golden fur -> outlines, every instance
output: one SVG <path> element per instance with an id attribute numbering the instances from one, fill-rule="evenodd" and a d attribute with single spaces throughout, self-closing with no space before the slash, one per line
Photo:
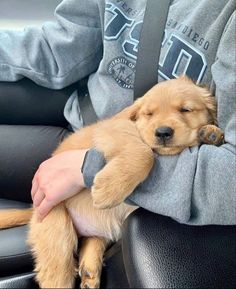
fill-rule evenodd
<path id="1" fill-rule="evenodd" d="M 123 203 L 124 199 L 134 190 L 136 186 L 146 178 L 153 166 L 153 151 L 159 154 L 172 155 L 180 152 L 184 149 L 202 142 L 217 144 L 222 138 L 222 132 L 216 126 L 216 112 L 215 101 L 207 89 L 195 85 L 186 77 L 163 82 L 155 86 L 131 106 L 127 108 L 112 118 L 84 128 L 70 136 L 61 143 L 53 155 L 69 150 L 94 147 L 103 152 L 108 164 L 96 175 L 91 192 L 87 189 L 55 207 L 41 223 L 37 222 L 35 212 L 31 219 L 28 241 L 31 246 L 36 265 L 37 280 L 42 288 L 73 288 L 75 277 L 78 271 L 81 278 L 81 287 L 99 288 L 103 255 L 108 244 L 120 238 L 122 224 L 125 219 L 136 207 L 132 207 Z M 0 213 L 0 228 L 23 224 L 30 220 L 31 210 L 8 210 Z M 80 220 L 86 220 L 86 224 L 92 225 L 98 236 L 84 236 L 80 249 L 78 270 L 73 253 L 77 251 L 79 232 L 75 230 L 76 216 L 79 216 Z M 163 142 L 156 137 L 156 130 L 161 127 L 171 127 L 174 132 L 173 137 Z"/>

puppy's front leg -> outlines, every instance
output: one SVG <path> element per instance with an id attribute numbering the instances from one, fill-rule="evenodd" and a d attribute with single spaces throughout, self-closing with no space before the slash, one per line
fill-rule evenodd
<path id="1" fill-rule="evenodd" d="M 53 209 L 45 218 L 42 223 L 38 223 L 36 217 L 36 213 L 35 211 L 31 221 L 30 226 L 28 241 L 31 247 L 35 261 L 35 266 L 36 278 L 41 288 L 73 288 L 76 274 L 74 257 L 73 253 L 77 248 L 77 237 L 71 220 L 63 204 L 61 204 Z"/>
<path id="2" fill-rule="evenodd" d="M 121 154 L 110 161 L 95 177 L 91 192 L 92 192 L 93 203 L 94 207 L 100 209 L 111 208 L 118 205 L 126 199 L 134 190 L 148 175 L 151 169 L 152 165 L 152 157 L 148 152 L 144 153 L 142 149 L 142 154 L 137 156 L 130 154 Z"/>
<path id="3" fill-rule="evenodd" d="M 224 138 L 224 134 L 222 130 L 218 127 L 217 126 L 208 124 L 208 125 L 203 126 L 199 131 L 199 138 L 200 142 L 208 144 L 218 145 L 221 144 Z"/>
<path id="4" fill-rule="evenodd" d="M 152 167 L 154 159 L 152 149 L 144 143 L 139 135 L 134 123 L 130 121 L 116 120 L 114 123 L 111 119 L 111 123 L 107 122 L 100 128 L 95 136 L 95 144 L 97 149 L 103 152 L 105 157 L 108 162 L 104 168 L 96 175 L 92 189 L 93 205 L 97 208 L 101 209 L 110 208 L 118 205 L 126 199 L 131 194 L 138 184 L 142 182 L 148 175 Z"/>

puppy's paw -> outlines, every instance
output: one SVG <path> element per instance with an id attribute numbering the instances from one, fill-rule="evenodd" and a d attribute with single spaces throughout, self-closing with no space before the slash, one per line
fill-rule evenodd
<path id="1" fill-rule="evenodd" d="M 127 195 L 131 192 L 129 188 L 126 186 L 127 180 L 123 178 L 116 175 L 112 174 L 107 171 L 101 170 L 97 175 L 94 180 L 94 184 L 91 189 L 91 192 L 93 200 L 93 204 L 95 208 L 100 209 L 106 209 L 114 207 L 118 205 L 123 202 Z"/>
<path id="2" fill-rule="evenodd" d="M 97 267 L 93 264 L 89 266 L 85 263 L 87 262 L 82 262 L 79 268 L 78 272 L 81 280 L 80 287 L 81 288 L 99 288 L 100 286 L 101 264 L 100 266 L 100 263 L 98 267 Z"/>
<path id="3" fill-rule="evenodd" d="M 199 133 L 199 140 L 203 143 L 209 144 L 218 145 L 222 143 L 224 139 L 224 134 L 222 130 L 214 125 L 205 125 L 200 129 L 198 133 Z"/>

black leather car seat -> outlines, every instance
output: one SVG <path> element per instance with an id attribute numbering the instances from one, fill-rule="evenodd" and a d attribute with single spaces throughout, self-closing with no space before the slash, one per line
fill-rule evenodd
<path id="1" fill-rule="evenodd" d="M 68 128 L 68 124 L 63 115 L 63 109 L 69 95 L 81 85 L 77 83 L 62 90 L 57 91 L 39 87 L 28 79 L 24 79 L 15 83 L 0 83 L 0 209 L 9 208 L 23 208 L 31 205 L 31 180 L 40 163 L 49 157 L 58 144 L 71 132 Z M 0 230 L 0 288 L 37 288 L 37 284 L 33 281 L 34 274 L 32 273 L 33 263 L 29 248 L 26 243 L 27 235 L 27 225 L 15 228 Z M 124 269 L 120 242 L 109 249 L 106 256 L 106 266 L 103 271 L 102 280 L 102 286 L 105 288 L 125 288 L 129 287 Z M 77 286 L 79 289 L 79 279 Z"/>

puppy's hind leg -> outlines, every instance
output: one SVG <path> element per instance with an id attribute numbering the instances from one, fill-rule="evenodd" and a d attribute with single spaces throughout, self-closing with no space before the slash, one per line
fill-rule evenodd
<path id="1" fill-rule="evenodd" d="M 110 242 L 110 241 L 104 238 L 94 237 L 83 238 L 82 242 L 79 255 L 79 274 L 81 278 L 81 288 L 99 288 L 100 284 L 100 278 L 102 269 L 104 253 L 106 249 Z"/>
<path id="2" fill-rule="evenodd" d="M 74 253 L 77 249 L 77 245 L 78 239 L 71 220 L 63 204 L 61 204 L 54 208 L 45 218 L 42 222 L 38 224 L 35 211 L 31 221 L 28 241 L 31 247 L 35 261 L 35 266 L 36 278 L 41 288 L 73 288 L 76 274 L 75 266 Z"/>

